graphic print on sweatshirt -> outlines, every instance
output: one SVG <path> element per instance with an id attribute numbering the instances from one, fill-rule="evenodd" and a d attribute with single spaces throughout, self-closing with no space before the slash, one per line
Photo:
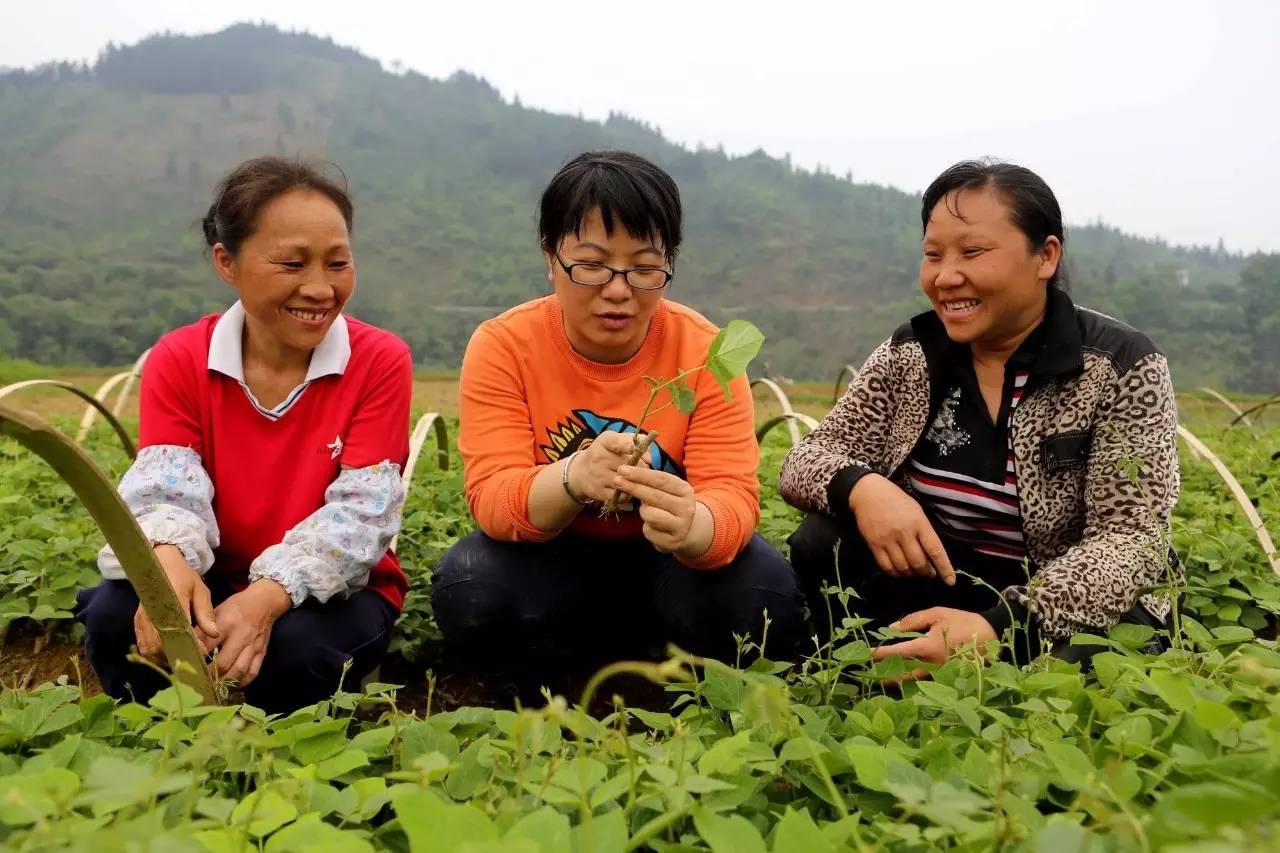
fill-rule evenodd
<path id="1" fill-rule="evenodd" d="M 628 420 L 601 415 L 587 409 L 574 409 L 571 413 L 546 430 L 548 443 L 538 445 L 548 463 L 553 463 L 584 447 L 586 443 L 609 431 L 630 434 L 637 432 L 636 426 Z M 661 446 L 659 441 L 653 441 L 648 450 L 648 461 L 652 469 L 667 472 L 685 480 L 685 471 Z M 635 511 L 635 504 L 629 503 L 618 507 L 622 511 Z"/>

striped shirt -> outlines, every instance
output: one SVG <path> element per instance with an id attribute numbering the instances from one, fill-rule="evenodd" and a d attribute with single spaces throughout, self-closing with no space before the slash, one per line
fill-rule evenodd
<path id="1" fill-rule="evenodd" d="M 970 365 L 943 399 L 927 432 L 909 459 L 906 474 L 912 490 L 942 536 L 965 543 L 984 555 L 1020 561 L 1027 553 L 1023 536 L 1010 425 L 1030 373 L 1011 364 L 1007 369 L 1002 402 L 996 422 L 992 422 Z"/>

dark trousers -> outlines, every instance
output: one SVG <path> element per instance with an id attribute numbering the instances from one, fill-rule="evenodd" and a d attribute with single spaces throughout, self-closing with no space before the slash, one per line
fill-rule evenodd
<path id="1" fill-rule="evenodd" d="M 270 713 L 286 713 L 330 697 L 338 687 L 346 660 L 353 661 L 342 684 L 348 689 L 358 689 L 361 680 L 380 663 L 390 641 L 390 633 L 399 613 L 379 594 L 364 589 L 347 599 L 333 599 L 324 604 L 310 600 L 283 615 L 273 626 L 265 658 L 258 677 L 245 688 L 245 701 Z M 106 693 L 117 699 L 144 702 L 170 682 L 149 667 L 127 661 L 126 656 L 136 644 L 133 620 L 139 599 L 128 580 L 104 580 L 99 586 L 79 592 L 74 616 L 86 626 L 86 657 Z M 215 606 L 235 592 L 229 579 L 213 571 L 203 577 Z"/>
<path id="2" fill-rule="evenodd" d="M 737 649 L 734 633 L 760 643 L 764 632 L 763 614 L 767 611 L 769 623 L 765 654 L 774 660 L 791 657 L 806 632 L 803 601 L 792 566 L 758 534 L 732 563 L 718 570 L 694 570 L 652 548 L 646 541 L 603 542 L 567 532 L 546 543 L 510 543 L 497 541 L 478 531 L 459 540 L 442 557 L 434 572 L 433 607 L 451 656 L 477 671 L 512 676 L 514 683 L 578 672 L 611 660 L 648 655 L 669 641 L 692 653 L 734 662 Z"/>
<path id="3" fill-rule="evenodd" d="M 855 525 L 843 526 L 831 517 L 820 513 L 810 513 L 788 539 L 792 561 L 808 599 L 819 636 L 824 640 L 830 637 L 832 621 L 839 626 L 845 609 L 834 596 L 829 599 L 819 591 L 826 586 L 852 587 L 858 595 L 847 602 L 852 616 L 870 619 L 866 631 L 881 628 L 912 612 L 939 606 L 984 613 L 1002 602 L 996 592 L 959 575 L 955 586 L 949 587 L 936 578 L 901 578 L 883 573 Z M 939 534 L 953 567 L 979 577 L 996 590 L 1027 583 L 1028 571 L 1019 561 L 996 558 L 976 552 L 970 546 Z M 1094 646 L 1073 646 L 1065 639 L 1054 644 L 1052 654 L 1071 661 L 1084 661 L 1101 649 Z M 1137 601 L 1121 620 L 1164 630 L 1168 627 L 1149 613 Z M 1024 663 L 1028 644 L 1021 639 L 1014 643 L 1019 662 Z M 1150 650 L 1156 654 L 1164 647 L 1159 637 Z M 1038 632 L 1032 635 L 1031 649 L 1039 649 Z"/>

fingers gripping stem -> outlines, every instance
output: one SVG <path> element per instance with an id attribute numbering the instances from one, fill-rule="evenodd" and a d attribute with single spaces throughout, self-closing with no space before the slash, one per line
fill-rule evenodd
<path id="1" fill-rule="evenodd" d="M 658 430 L 645 433 L 636 432 L 634 442 L 634 447 L 626 465 L 633 466 L 642 458 L 658 435 Z M 613 494 L 602 508 L 602 514 L 616 513 L 621 494 L 621 490 L 615 489 Z"/>

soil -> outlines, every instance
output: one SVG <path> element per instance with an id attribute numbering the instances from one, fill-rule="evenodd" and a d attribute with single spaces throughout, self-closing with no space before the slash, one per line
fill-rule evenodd
<path id="1" fill-rule="evenodd" d="M 85 695 L 91 695 L 101 692 L 101 686 L 85 659 L 82 645 L 73 642 L 64 630 L 47 634 L 44 627 L 28 620 L 21 620 L 11 626 L 0 651 L 0 683 L 4 688 L 25 689 L 47 682 L 55 682 L 64 674 L 70 683 L 80 684 Z"/>
<path id="2" fill-rule="evenodd" d="M 517 707 L 542 707 L 546 702 L 539 689 L 528 688 L 521 690 L 510 684 L 467 671 L 437 667 L 430 669 L 435 676 L 434 685 L 430 685 L 430 709 L 432 713 L 468 706 L 478 706 L 513 709 Z M 627 706 L 656 711 L 668 711 L 674 697 L 662 687 L 637 676 L 624 674 L 610 680 L 598 690 L 590 709 L 595 716 L 601 717 L 614 711 L 612 699 L 617 694 Z M 428 709 L 428 670 L 420 663 L 409 663 L 400 658 L 389 658 L 378 673 L 377 680 L 388 683 L 404 685 L 397 693 L 397 706 L 402 710 L 425 714 Z M 562 676 L 550 685 L 553 695 L 563 695 L 571 705 L 576 705 L 594 670 L 584 670 Z"/>
<path id="3" fill-rule="evenodd" d="M 434 713 L 466 706 L 514 708 L 519 704 L 529 707 L 540 707 L 545 702 L 537 692 L 527 691 L 522 695 L 509 686 L 466 671 L 451 671 L 440 666 L 440 662 L 411 663 L 399 657 L 389 657 L 372 680 L 404 686 L 397 692 L 397 708 L 422 715 L 429 710 Z M 28 620 L 21 620 L 12 625 L 0 651 L 0 688 L 27 689 L 46 682 L 55 682 L 64 675 L 71 684 L 79 684 L 87 697 L 102 692 L 101 686 L 85 658 L 82 644 L 74 642 L 65 627 L 46 635 L 44 627 Z M 611 713 L 613 694 L 620 694 L 627 705 L 660 711 L 669 709 L 672 697 L 662 687 L 637 677 L 624 675 L 607 683 L 599 692 L 591 710 L 598 716 Z M 575 704 L 592 672 L 568 674 L 553 690 Z M 437 674 L 429 693 L 428 670 Z"/>

